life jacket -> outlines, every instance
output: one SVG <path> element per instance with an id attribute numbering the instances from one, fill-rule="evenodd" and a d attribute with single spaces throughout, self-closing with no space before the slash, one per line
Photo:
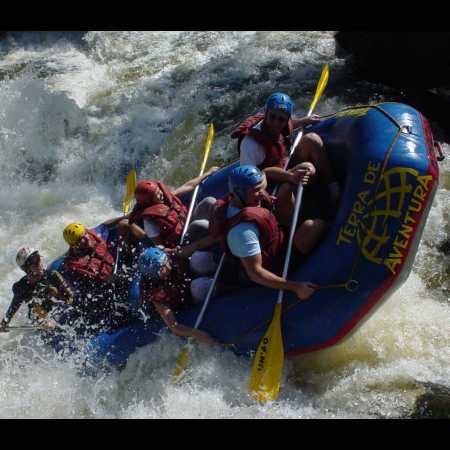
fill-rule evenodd
<path id="1" fill-rule="evenodd" d="M 162 245 L 167 248 L 172 248 L 179 245 L 184 226 L 186 221 L 187 213 L 187 209 L 178 197 L 169 191 L 169 190 L 162 182 L 155 182 L 163 193 L 164 198 L 163 203 L 155 204 L 151 206 L 145 205 L 135 205 L 128 219 L 130 224 L 135 223 L 144 229 L 143 221 L 146 219 L 156 222 L 160 229 L 160 236 L 162 240 Z"/>
<path id="2" fill-rule="evenodd" d="M 93 231 L 87 229 L 86 234 L 88 241 L 88 246 L 83 255 L 73 254 L 70 250 L 64 261 L 63 267 L 65 271 L 73 272 L 82 277 L 95 282 L 107 282 L 110 278 L 113 272 L 115 262 L 107 243 Z"/>
<path id="3" fill-rule="evenodd" d="M 241 222 L 249 222 L 253 223 L 258 227 L 263 267 L 277 273 L 280 269 L 282 248 L 284 240 L 284 234 L 271 210 L 273 205 L 273 199 L 267 193 L 260 207 L 246 207 L 240 210 L 240 212 L 231 218 L 227 218 L 227 211 L 232 197 L 230 196 L 217 200 L 210 224 L 210 232 L 213 236 L 221 238 L 221 245 L 224 251 L 231 254 L 227 242 L 227 236 L 230 229 Z"/>
<path id="4" fill-rule="evenodd" d="M 268 133 L 263 122 L 265 115 L 264 113 L 259 113 L 246 119 L 231 135 L 232 140 L 238 138 L 238 152 L 240 155 L 240 146 L 243 139 L 247 135 L 263 146 L 265 153 L 265 160 L 257 167 L 261 170 L 268 167 L 284 167 L 288 159 L 289 151 L 288 149 L 290 141 L 289 137 L 293 131 L 293 123 L 291 117 L 283 131 L 278 136 L 274 136 Z"/>
<path id="5" fill-rule="evenodd" d="M 148 280 L 143 276 L 140 282 L 141 304 L 156 303 L 163 304 L 176 312 L 190 306 L 192 302 L 189 288 L 191 280 L 183 269 L 183 265 L 178 257 L 170 257 L 172 268 L 169 277 L 163 280 Z"/>

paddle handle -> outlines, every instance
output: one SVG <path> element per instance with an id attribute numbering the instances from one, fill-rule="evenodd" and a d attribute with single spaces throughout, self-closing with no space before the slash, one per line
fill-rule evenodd
<path id="1" fill-rule="evenodd" d="M 194 328 L 197 329 L 203 319 L 204 313 L 212 296 L 212 294 L 223 265 L 225 257 L 225 253 L 223 253 L 220 260 L 219 264 L 214 275 L 213 281 L 212 282 L 210 286 L 205 300 L 204 300 L 202 308 L 200 313 L 195 323 Z"/>

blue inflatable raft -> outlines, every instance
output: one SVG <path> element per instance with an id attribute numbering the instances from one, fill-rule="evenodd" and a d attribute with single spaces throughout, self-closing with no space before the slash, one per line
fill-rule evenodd
<path id="1" fill-rule="evenodd" d="M 438 168 L 434 151 L 434 141 L 428 122 L 422 114 L 407 105 L 396 103 L 383 103 L 377 105 L 350 107 L 327 117 L 309 129 L 322 136 L 343 191 L 342 199 L 335 219 L 325 238 L 306 261 L 298 267 L 291 267 L 288 279 L 300 281 L 311 281 L 322 286 L 309 300 L 300 302 L 293 293 L 285 292 L 282 319 L 282 331 L 287 358 L 329 347 L 343 340 L 359 327 L 407 278 L 411 269 L 426 220 L 438 183 Z M 212 299 L 206 311 L 201 328 L 223 343 L 233 344 L 232 349 L 238 354 L 246 354 L 255 350 L 272 317 L 277 297 L 277 291 L 261 287 L 252 287 Z M 145 323 L 137 323 L 111 333 L 102 333 L 91 340 L 84 351 L 90 366 L 122 368 L 135 350 L 156 340 L 165 324 L 156 316 Z M 209 195 L 221 197 L 227 194 L 227 175 L 236 163 L 222 169 L 206 179 L 200 187 L 198 201 Z M 178 321 L 192 327 L 202 307 L 198 305 L 178 315 Z M 130 304 L 138 304 L 138 280 L 135 280 L 130 291 Z M 100 226 L 95 229 L 105 238 L 109 239 L 107 227 Z"/>

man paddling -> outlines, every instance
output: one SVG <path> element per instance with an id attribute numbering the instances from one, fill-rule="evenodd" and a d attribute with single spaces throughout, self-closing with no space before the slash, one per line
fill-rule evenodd
<path id="1" fill-rule="evenodd" d="M 264 111 L 248 118 L 232 133 L 231 137 L 238 140 L 238 150 L 240 157 L 240 164 L 247 164 L 254 165 L 265 172 L 270 185 L 282 183 L 281 189 L 288 189 L 292 192 L 301 181 L 304 172 L 306 171 L 328 190 L 331 204 L 337 206 L 340 194 L 340 188 L 333 174 L 323 141 L 319 134 L 312 132 L 308 132 L 303 135 L 292 156 L 288 171 L 284 168 L 288 158 L 292 134 L 296 128 L 302 128 L 320 121 L 319 116 L 315 115 L 298 119 L 292 119 L 294 107 L 293 102 L 289 96 L 283 93 L 278 92 L 271 95 L 267 100 Z M 293 195 L 289 205 L 289 209 L 294 207 L 295 201 Z"/>
<path id="2" fill-rule="evenodd" d="M 134 319 L 130 314 L 126 299 L 128 295 L 129 282 L 124 282 L 123 277 L 113 277 L 114 259 L 110 247 L 104 239 L 92 230 L 86 228 L 83 224 L 73 223 L 66 226 L 63 232 L 63 236 L 69 247 L 62 263 L 62 271 L 70 278 L 75 290 L 75 300 L 74 305 L 80 313 L 84 321 L 85 332 L 96 332 L 102 329 L 108 329 L 123 325 Z"/>
<path id="3" fill-rule="evenodd" d="M 148 247 L 139 255 L 138 266 L 141 275 L 140 286 L 140 292 L 141 306 L 144 311 L 154 310 L 159 314 L 170 331 L 180 337 L 190 337 L 211 346 L 218 343 L 204 331 L 180 324 L 177 320 L 176 313 L 204 300 L 213 279 L 206 276 L 216 269 L 217 263 L 206 265 L 201 263 L 197 265 L 196 271 L 199 276 L 191 280 L 191 274 L 188 269 L 186 260 L 173 253 L 169 254 L 160 247 Z"/>
<path id="4" fill-rule="evenodd" d="M 106 221 L 104 224 L 108 226 L 118 226 L 119 239 L 124 243 L 122 249 L 124 253 L 122 259 L 127 266 L 131 266 L 137 248 L 141 245 L 161 245 L 169 249 L 176 247 L 179 243 L 187 215 L 187 209 L 182 202 L 180 197 L 187 195 L 205 178 L 216 171 L 219 167 L 212 167 L 206 173 L 187 182 L 172 192 L 164 183 L 154 180 L 142 180 L 137 183 L 135 190 L 136 203 L 130 214 Z M 193 219 L 188 228 L 184 242 L 191 242 L 207 235 L 209 224 L 208 219 L 216 199 L 212 197 L 207 197 L 198 204 L 193 213 Z"/>
<path id="5" fill-rule="evenodd" d="M 16 261 L 19 267 L 24 271 L 26 275 L 13 285 L 12 290 L 14 295 L 11 303 L 0 325 L 0 331 L 8 331 L 8 325 L 23 303 L 27 305 L 29 310 L 28 315 L 31 321 L 38 324 L 40 328 L 49 331 L 55 329 L 57 323 L 55 320 L 56 314 L 56 310 L 64 309 L 64 305 L 71 305 L 73 302 L 73 294 L 70 288 L 60 273 L 56 271 L 48 271 L 44 269 L 42 258 L 38 250 L 24 246 L 19 249 L 16 257 Z"/>
<path id="6" fill-rule="evenodd" d="M 283 254 L 284 233 L 276 217 L 272 212 L 280 202 L 280 198 L 275 199 L 266 193 L 267 181 L 265 175 L 257 167 L 249 165 L 242 165 L 233 169 L 229 177 L 229 185 L 230 195 L 216 202 L 215 209 L 211 220 L 210 229 L 211 233 L 209 237 L 198 241 L 185 247 L 182 252 L 183 256 L 187 257 L 195 251 L 202 249 L 217 242 L 221 242 L 223 249 L 228 253 L 240 260 L 245 270 L 246 280 L 241 277 L 239 281 L 246 283 L 250 281 L 270 288 L 290 290 L 303 300 L 308 298 L 314 293 L 315 285 L 308 282 L 291 282 L 279 276 Z M 294 244 L 299 254 L 308 255 L 319 241 L 325 229 L 324 225 L 319 221 L 307 221 L 300 224 L 295 236 Z M 302 182 L 308 183 L 308 174 L 303 173 Z"/>

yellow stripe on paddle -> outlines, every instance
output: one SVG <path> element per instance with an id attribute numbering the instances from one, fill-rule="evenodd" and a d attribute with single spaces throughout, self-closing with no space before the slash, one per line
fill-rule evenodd
<path id="1" fill-rule="evenodd" d="M 317 104 L 317 103 L 326 87 L 328 82 L 329 76 L 329 69 L 328 64 L 325 64 L 324 69 L 323 67 L 322 73 L 317 86 L 315 95 L 310 107 L 308 114 L 308 116 L 311 115 Z"/>
<path id="2" fill-rule="evenodd" d="M 127 188 L 125 197 L 123 203 L 123 213 L 126 214 L 128 213 L 132 200 L 133 200 L 137 177 L 136 171 L 133 168 L 128 174 L 126 184 Z"/>
<path id="3" fill-rule="evenodd" d="M 280 324 L 281 320 L 281 303 L 277 303 L 275 309 L 272 321 L 258 348 L 253 361 L 252 372 L 249 384 L 250 393 L 259 402 L 263 403 L 269 400 L 275 400 L 279 390 L 284 358 L 284 350 Z"/>
<path id="4" fill-rule="evenodd" d="M 271 323 L 265 334 L 259 344 L 254 359 L 249 384 L 249 390 L 251 395 L 260 402 L 263 403 L 269 400 L 275 400 L 278 394 L 280 385 L 284 360 L 284 353 L 283 340 L 281 330 L 281 314 L 283 294 L 284 290 L 280 290 Z M 294 235 L 300 209 L 303 187 L 300 183 L 297 192 L 295 208 L 292 220 L 286 256 L 283 271 L 283 279 L 287 276 Z M 307 116 L 311 115 L 328 82 L 329 74 L 329 70 L 328 65 L 325 65 L 318 83 L 313 101 Z M 302 132 L 300 132 L 293 145 L 294 149 L 301 137 Z"/>
<path id="5" fill-rule="evenodd" d="M 208 133 L 205 145 L 205 149 L 204 156 L 200 171 L 200 176 L 203 175 L 209 155 L 214 135 L 215 131 L 214 128 L 213 123 L 210 123 L 208 129 Z"/>

